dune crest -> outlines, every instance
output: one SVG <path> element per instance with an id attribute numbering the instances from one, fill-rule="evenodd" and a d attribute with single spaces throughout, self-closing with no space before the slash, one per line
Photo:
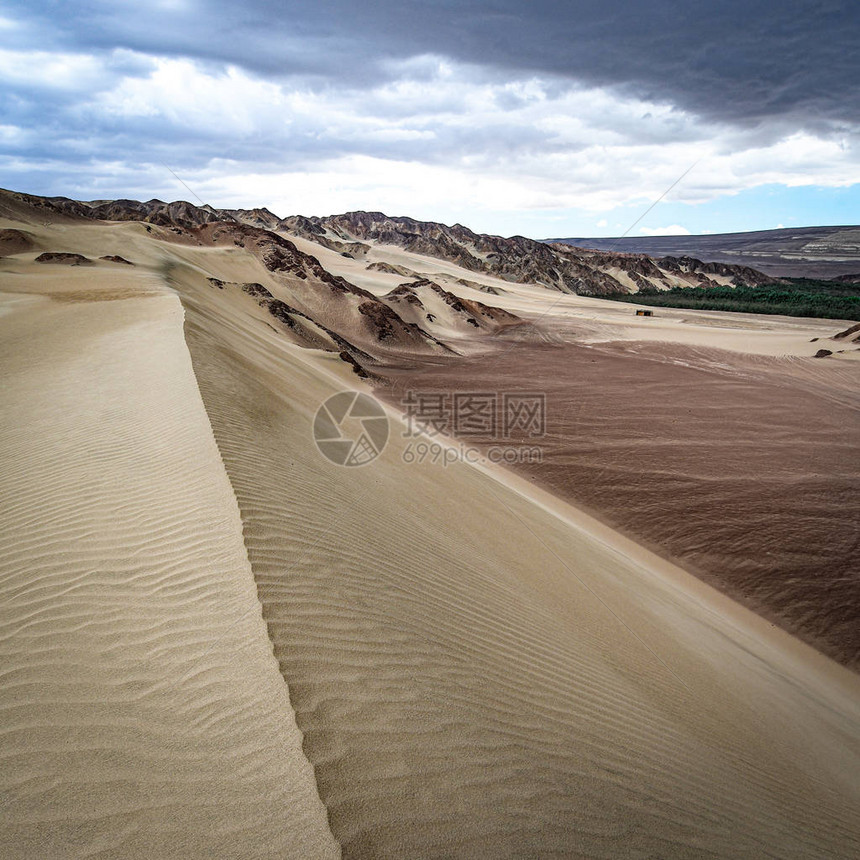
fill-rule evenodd
<path id="1" fill-rule="evenodd" d="M 271 653 L 243 543 L 237 506 L 200 400 L 182 334 L 183 310 L 174 294 L 111 301 L 55 301 L 39 295 L 0 297 L 11 312 L 0 315 L 0 355 L 5 377 L 0 484 L 6 504 L 0 518 L 4 551 L 0 559 L 0 735 L 3 739 L 1 838 L 3 857 L 63 856 L 204 857 L 338 856 L 294 720 L 285 685 Z"/>
<path id="2" fill-rule="evenodd" d="M 247 548 L 270 633 L 331 823 L 347 857 L 547 856 L 617 856 L 625 854 L 732 857 L 841 855 L 860 844 L 849 810 L 860 800 L 853 774 L 858 765 L 858 680 L 800 644 L 785 650 L 789 638 L 680 572 L 670 577 L 655 557 L 629 558 L 612 532 L 607 546 L 576 521 L 566 520 L 471 466 L 406 465 L 397 424 L 383 456 L 365 469 L 330 465 L 313 447 L 310 430 L 315 409 L 330 395 L 352 384 L 346 368 L 270 338 L 262 348 L 252 347 L 246 327 L 191 298 L 185 331 L 203 398 L 242 512 Z"/>

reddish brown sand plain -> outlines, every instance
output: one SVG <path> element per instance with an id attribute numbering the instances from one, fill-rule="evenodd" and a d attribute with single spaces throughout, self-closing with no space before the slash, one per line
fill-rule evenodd
<path id="1" fill-rule="evenodd" d="M 513 343 L 493 354 L 428 363 L 388 371 L 389 385 L 377 393 L 397 404 L 408 390 L 428 392 L 491 392 L 540 391 L 546 394 L 546 436 L 527 442 L 541 446 L 543 461 L 510 466 L 555 494 L 586 510 L 669 558 L 847 666 L 860 666 L 860 398 L 852 365 L 841 376 L 815 359 L 756 356 L 666 343 L 613 342 L 596 345 Z M 486 434 L 461 439 L 484 450 L 495 441 Z"/>

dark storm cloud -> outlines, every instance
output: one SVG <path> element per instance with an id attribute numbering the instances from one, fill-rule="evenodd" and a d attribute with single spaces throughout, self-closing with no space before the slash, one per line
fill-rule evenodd
<path id="1" fill-rule="evenodd" d="M 147 53 L 233 63 L 267 77 L 305 75 L 317 81 L 370 85 L 385 78 L 385 61 L 430 53 L 495 69 L 500 74 L 540 73 L 567 77 L 587 85 L 616 86 L 638 98 L 669 102 L 707 118 L 746 124 L 782 115 L 810 128 L 833 122 L 855 122 L 860 114 L 860 25 L 856 2 L 729 0 L 708 3 L 656 1 L 580 0 L 569 2 L 490 0 L 471 2 L 396 0 L 357 3 L 352 0 L 208 2 L 125 3 L 127 2 L 22 3 L 15 14 L 30 22 L 27 37 L 71 50 L 106 50 L 120 46 Z M 62 15 L 63 28 L 50 23 Z"/>
<path id="2" fill-rule="evenodd" d="M 654 199 L 676 181 L 681 168 L 703 162 L 673 194 L 692 204 L 766 184 L 846 186 L 856 181 L 860 168 L 857 27 L 847 3 L 667 2 L 447 2 L 323 0 L 299 2 L 171 0 L 80 0 L 76 2 L 0 2 L 0 184 L 35 192 L 84 197 L 176 195 L 174 170 L 221 206 L 284 202 L 285 211 L 320 212 L 384 204 L 419 215 L 432 205 L 465 219 L 470 206 L 503 212 L 581 207 L 594 212 Z"/>

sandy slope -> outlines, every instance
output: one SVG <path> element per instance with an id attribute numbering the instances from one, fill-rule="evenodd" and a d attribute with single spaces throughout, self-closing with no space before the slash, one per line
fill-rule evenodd
<path id="1" fill-rule="evenodd" d="M 401 458 L 405 441 L 396 435 L 380 460 L 361 470 L 328 465 L 313 447 L 309 427 L 320 401 L 351 382 L 340 365 L 281 347 L 275 337 L 255 348 L 243 344 L 248 332 L 190 298 L 187 337 L 204 400 L 242 512 L 246 542 L 269 629 L 331 822 L 347 857 L 531 856 L 851 856 L 860 846 L 850 810 L 860 801 L 857 782 L 860 687 L 856 678 L 649 555 L 626 557 L 615 535 L 607 547 L 576 518 L 562 519 L 474 468 L 406 465 Z"/>
<path id="2" fill-rule="evenodd" d="M 3 286 L 58 292 L 63 302 L 28 293 L 0 294 L 0 365 L 3 369 L 0 553 L 0 853 L 4 858 L 105 857 L 212 857 L 337 856 L 281 676 L 272 657 L 241 536 L 239 513 L 198 393 L 182 334 L 183 312 L 179 301 L 152 280 L 125 274 L 121 291 L 108 276 L 88 273 L 89 293 L 69 292 L 69 272 L 55 268 L 32 279 L 6 277 Z"/>
<path id="3" fill-rule="evenodd" d="M 510 440 L 521 446 L 540 445 L 540 462 L 526 460 L 514 468 L 576 505 L 595 512 L 637 539 L 668 554 L 686 567 L 851 667 L 860 668 L 860 573 L 856 567 L 860 541 L 860 393 L 856 363 L 801 358 L 791 361 L 688 346 L 620 341 L 602 345 L 518 343 L 510 350 L 385 373 L 395 383 L 380 393 L 398 405 L 408 392 L 541 391 L 546 397 L 546 434 L 540 438 Z M 506 441 L 487 434 L 464 438 L 465 444 L 491 446 Z"/>
<path id="4" fill-rule="evenodd" d="M 650 553 L 508 475 L 465 465 L 407 465 L 397 423 L 382 458 L 361 470 L 334 466 L 320 456 L 311 439 L 312 416 L 327 395 L 357 383 L 348 366 L 333 356 L 301 350 L 227 291 L 213 290 L 207 276 L 236 281 L 265 278 L 239 250 L 168 247 L 128 225 L 63 227 L 64 250 L 121 254 L 139 264 L 132 274 L 107 268 L 34 274 L 27 256 L 0 264 L 5 288 L 19 292 L 3 304 L 4 420 L 3 518 L 0 708 L 4 745 L 2 836 L 14 856 L 102 853 L 108 856 L 327 856 L 341 847 L 349 857 L 854 857 L 860 852 L 860 679 Z M 32 296 L 48 276 L 69 295 L 64 302 Z M 585 320 L 589 305 L 569 305 Z"/>

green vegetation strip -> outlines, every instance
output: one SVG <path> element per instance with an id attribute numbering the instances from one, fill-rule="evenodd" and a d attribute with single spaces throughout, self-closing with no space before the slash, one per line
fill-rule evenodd
<path id="1" fill-rule="evenodd" d="M 667 291 L 643 290 L 635 294 L 605 296 L 612 300 L 651 306 L 753 313 L 851 320 L 860 320 L 860 284 L 797 278 L 754 287 L 676 287 Z"/>

